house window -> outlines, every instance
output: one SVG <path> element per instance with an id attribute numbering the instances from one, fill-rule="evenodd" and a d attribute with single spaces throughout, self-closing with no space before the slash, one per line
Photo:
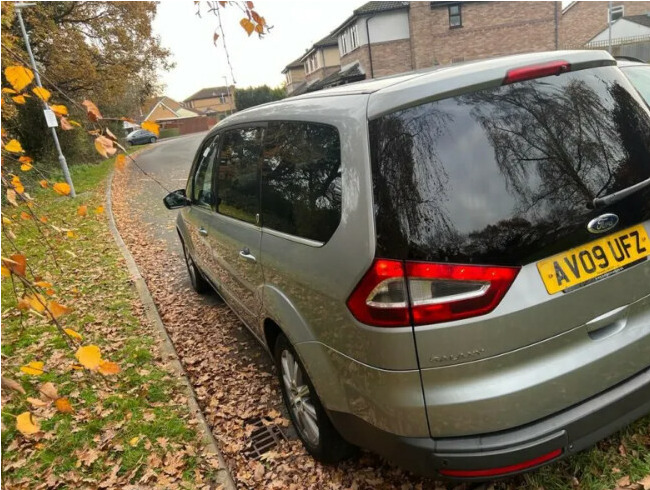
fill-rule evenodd
<path id="1" fill-rule="evenodd" d="M 613 22 L 620 18 L 624 16 L 624 5 L 618 5 L 616 6 L 612 6 L 612 7 L 608 9 L 608 16 L 609 14 L 608 22 L 608 24 L 611 18 L 611 22 Z"/>
<path id="2" fill-rule="evenodd" d="M 449 22 L 450 28 L 462 27 L 462 17 L 461 4 L 454 4 L 448 6 L 449 18 Z"/>
<path id="3" fill-rule="evenodd" d="M 356 49 L 359 45 L 359 38 L 358 34 L 357 25 L 355 24 L 343 31 L 339 38 L 339 47 L 341 56 L 342 56 Z"/>
<path id="4" fill-rule="evenodd" d="M 319 68 L 320 65 L 319 60 L 318 53 L 316 52 L 307 58 L 307 60 L 305 64 L 305 70 L 307 74 L 308 74 L 314 71 Z"/>

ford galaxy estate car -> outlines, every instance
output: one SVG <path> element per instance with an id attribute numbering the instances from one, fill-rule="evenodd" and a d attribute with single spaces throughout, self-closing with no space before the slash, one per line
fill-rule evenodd
<path id="1" fill-rule="evenodd" d="M 650 411 L 650 111 L 609 54 L 598 51 L 560 51 L 506 57 L 346 85 L 253 108 L 229 116 L 210 131 L 196 154 L 186 188 L 165 197 L 168 208 L 181 208 L 176 222 L 192 284 L 198 292 L 214 288 L 275 358 L 282 394 L 292 421 L 307 450 L 318 460 L 333 463 L 352 454 L 355 447 L 365 447 L 416 473 L 454 479 L 485 479 L 529 470 L 578 452 Z"/>

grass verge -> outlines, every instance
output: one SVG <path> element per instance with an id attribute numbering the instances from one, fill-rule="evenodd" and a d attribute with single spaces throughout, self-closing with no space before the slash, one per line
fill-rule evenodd
<path id="1" fill-rule="evenodd" d="M 2 389 L 2 467 L 3 483 L 12 487 L 97 486 L 101 488 L 135 484 L 162 487 L 199 488 L 212 482 L 218 465 L 216 457 L 205 452 L 194 418 L 190 415 L 185 394 L 161 358 L 155 333 L 144 323 L 142 308 L 120 253 L 109 231 L 106 216 L 102 210 L 106 179 L 113 167 L 113 160 L 98 165 L 73 167 L 72 174 L 77 193 L 77 199 L 61 197 L 49 190 L 35 192 L 34 214 L 47 218 L 47 223 L 20 218 L 25 207 L 3 207 L 3 217 L 10 218 L 2 244 L 2 257 L 16 253 L 6 234 L 13 231 L 15 247 L 25 254 L 34 275 L 52 284 L 51 298 L 73 310 L 59 319 L 64 327 L 78 332 L 84 338 L 79 344 L 99 346 L 103 358 L 118 363 L 122 372 L 110 376 L 75 368 L 74 349 L 70 349 L 53 324 L 39 315 L 19 312 L 11 279 L 2 278 L 2 375 L 18 382 L 26 392 Z M 72 406 L 73 413 L 63 413 L 40 391 L 47 381 L 54 385 L 60 397 L 66 397 Z M 17 415 L 30 410 L 41 430 L 26 436 L 16 429 Z M 19 368 L 31 361 L 44 361 L 44 373 L 36 376 L 26 374 Z M 88 214 L 80 217 L 78 210 L 83 204 Z"/>

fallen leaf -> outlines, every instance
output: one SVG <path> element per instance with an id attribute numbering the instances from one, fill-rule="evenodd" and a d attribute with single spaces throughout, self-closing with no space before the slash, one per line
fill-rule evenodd
<path id="1" fill-rule="evenodd" d="M 41 280 L 33 282 L 33 285 L 36 286 L 43 288 L 51 288 L 52 286 L 52 284 L 46 281 Z"/>
<path id="2" fill-rule="evenodd" d="M 39 389 L 40 392 L 48 398 L 52 399 L 50 400 L 55 400 L 59 398 L 57 389 L 56 388 L 52 382 L 45 382 Z"/>
<path id="3" fill-rule="evenodd" d="M 617 481 L 617 486 L 620 487 L 625 487 L 630 485 L 630 481 L 631 481 L 629 476 L 624 476 Z"/>
<path id="4" fill-rule="evenodd" d="M 40 399 L 31 397 L 27 397 L 26 399 L 33 407 L 38 408 L 42 408 L 48 406 L 49 404 L 48 402 Z"/>
<path id="5" fill-rule="evenodd" d="M 44 363 L 40 361 L 33 361 L 25 365 L 20 367 L 21 371 L 31 376 L 37 376 L 42 375 L 44 371 L 43 372 Z"/>
<path id="6" fill-rule="evenodd" d="M 650 474 L 646 476 L 641 480 L 637 483 L 640 484 L 643 488 L 645 490 L 650 490 Z"/>
<path id="7" fill-rule="evenodd" d="M 58 411 L 62 413 L 71 413 L 75 412 L 71 405 L 69 399 L 65 397 L 61 397 L 63 398 L 57 398 L 55 401 L 55 405 Z"/>
<path id="8" fill-rule="evenodd" d="M 118 374 L 121 370 L 118 364 L 114 362 L 108 361 L 102 361 L 99 365 L 98 370 L 101 374 L 105 375 Z"/>
<path id="9" fill-rule="evenodd" d="M 136 436 L 129 440 L 129 445 L 133 447 L 137 446 L 138 443 L 140 439 L 140 436 Z"/>
<path id="10" fill-rule="evenodd" d="M 77 208 L 77 215 L 83 217 L 87 216 L 87 205 L 82 205 Z"/>
<path id="11" fill-rule="evenodd" d="M 102 214 L 104 211 L 104 207 L 100 205 L 95 210 L 95 214 Z"/>
<path id="12" fill-rule="evenodd" d="M 74 129 L 71 123 L 67 118 L 62 116 L 60 119 L 61 129 L 67 131 L 72 130 Z"/>
<path id="13" fill-rule="evenodd" d="M 20 392 L 21 394 L 25 394 L 26 393 L 23 387 L 16 381 L 6 377 L 2 376 L 1 379 L 1 387 L 5 389 L 8 389 Z"/>
<path id="14" fill-rule="evenodd" d="M 39 181 L 39 185 L 43 188 L 47 188 L 48 187 L 48 183 L 47 180 L 43 179 Z"/>
<path id="15" fill-rule="evenodd" d="M 12 189 L 7 189 L 6 194 L 7 201 L 11 204 L 16 207 L 18 206 L 17 200 L 17 196 L 16 192 Z"/>
<path id="16" fill-rule="evenodd" d="M 34 434 L 40 431 L 40 427 L 37 421 L 30 412 L 24 412 L 17 416 L 16 421 L 16 428 L 24 435 L 29 435 Z"/>
<path id="17" fill-rule="evenodd" d="M 80 363 L 82 365 L 86 368 L 93 371 L 98 369 L 101 362 L 101 353 L 99 348 L 95 345 L 81 346 L 74 355 Z"/>

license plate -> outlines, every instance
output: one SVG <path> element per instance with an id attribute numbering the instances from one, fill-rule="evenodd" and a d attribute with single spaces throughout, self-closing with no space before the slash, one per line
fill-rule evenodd
<path id="1" fill-rule="evenodd" d="M 591 242 L 587 244 L 556 255 L 538 262 L 537 267 L 542 279 L 549 294 L 565 291 L 614 273 L 626 267 L 647 259 L 650 254 L 650 243 L 647 232 L 641 224 Z"/>

